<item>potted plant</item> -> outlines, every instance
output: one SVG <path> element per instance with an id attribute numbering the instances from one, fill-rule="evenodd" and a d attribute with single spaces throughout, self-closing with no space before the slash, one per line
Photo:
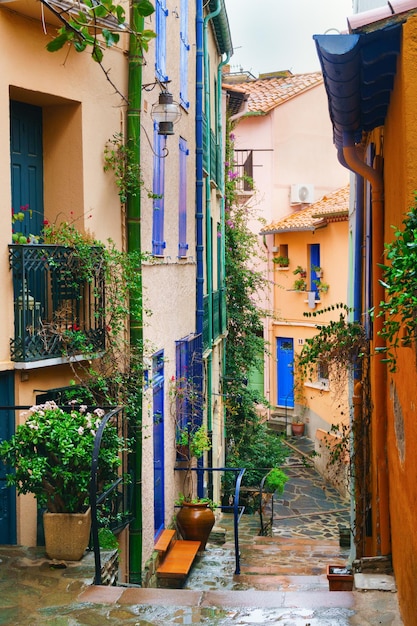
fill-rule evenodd
<path id="1" fill-rule="evenodd" d="M 187 465 L 185 472 L 184 485 L 184 492 L 179 494 L 176 504 L 181 507 L 176 517 L 176 523 L 179 531 L 184 539 L 196 541 L 200 541 L 200 549 L 204 550 L 210 533 L 215 521 L 215 517 L 213 511 L 216 506 L 209 498 L 195 498 L 192 477 L 192 468 L 203 454 L 211 449 L 211 441 L 205 425 L 196 426 L 190 422 L 186 427 L 182 428 L 177 439 L 177 444 L 188 450 L 188 456 L 184 458 Z"/>
<path id="2" fill-rule="evenodd" d="M 89 505 L 89 494 L 93 449 L 95 436 L 105 412 L 100 408 L 90 411 L 84 406 L 68 408 L 66 412 L 52 401 L 29 408 L 25 423 L 18 425 L 11 439 L 0 444 L 0 457 L 7 466 L 14 468 L 14 472 L 7 475 L 7 485 L 16 487 L 18 494 L 33 493 L 41 508 L 45 508 L 44 521 L 46 552 L 51 559 L 80 560 L 88 544 L 91 521 Z M 123 439 L 119 437 L 116 426 L 108 424 L 104 430 L 98 460 L 98 485 L 102 491 L 116 479 L 121 462 L 119 454 L 124 446 Z M 55 530 L 57 524 L 64 525 L 64 529 Z M 74 533 L 81 542 L 76 545 Z M 54 539 L 53 532 L 58 532 L 58 537 Z"/>
<path id="3" fill-rule="evenodd" d="M 306 269 L 299 265 L 298 265 L 294 271 L 293 272 L 294 275 L 300 275 L 300 278 L 304 279 L 307 277 L 307 273 Z"/>
<path id="4" fill-rule="evenodd" d="M 282 256 L 282 255 L 273 258 L 273 262 L 281 267 L 288 267 L 289 265 L 289 258 L 286 256 Z"/>
<path id="5" fill-rule="evenodd" d="M 329 585 L 329 591 L 351 591 L 353 587 L 354 576 L 351 568 L 340 565 L 327 565 L 327 577 Z"/>
<path id="6" fill-rule="evenodd" d="M 300 279 L 296 279 L 294 283 L 294 290 L 299 291 L 306 291 L 307 287 L 307 283 L 306 282 L 303 278 L 298 278 Z"/>
<path id="7" fill-rule="evenodd" d="M 319 266 L 312 265 L 312 270 L 315 272 L 317 279 L 321 279 L 323 275 L 323 269 Z"/>

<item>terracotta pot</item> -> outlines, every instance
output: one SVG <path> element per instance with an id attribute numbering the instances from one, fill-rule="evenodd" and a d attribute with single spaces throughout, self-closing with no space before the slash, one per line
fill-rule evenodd
<path id="1" fill-rule="evenodd" d="M 81 559 L 88 545 L 91 526 L 91 508 L 84 513 L 53 513 L 45 512 L 43 516 L 46 554 L 51 559 L 76 561 Z"/>
<path id="2" fill-rule="evenodd" d="M 351 591 L 353 587 L 353 583 L 354 577 L 351 569 L 341 566 L 336 565 L 332 566 L 328 565 L 327 568 L 327 577 L 329 584 L 329 591 Z"/>
<path id="3" fill-rule="evenodd" d="M 199 550 L 204 550 L 209 536 L 215 522 L 215 517 L 213 511 L 208 507 L 207 503 L 183 503 L 182 507 L 178 513 L 176 519 L 178 529 L 181 535 L 185 540 L 200 541 L 201 545 Z"/>
<path id="4" fill-rule="evenodd" d="M 291 425 L 292 435 L 295 436 L 300 436 L 304 435 L 305 425 L 304 423 L 292 423 Z"/>

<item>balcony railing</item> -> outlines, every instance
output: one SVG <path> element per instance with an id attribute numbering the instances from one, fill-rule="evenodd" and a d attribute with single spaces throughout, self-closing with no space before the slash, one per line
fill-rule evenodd
<path id="1" fill-rule="evenodd" d="M 104 262 L 101 248 L 92 246 L 88 272 L 84 268 L 75 250 L 64 246 L 35 244 L 31 245 L 9 245 L 9 261 L 13 276 L 15 329 L 14 336 L 10 341 L 11 357 L 14 361 L 25 362 L 103 351 L 105 345 L 105 328 L 104 309 L 105 295 Z"/>

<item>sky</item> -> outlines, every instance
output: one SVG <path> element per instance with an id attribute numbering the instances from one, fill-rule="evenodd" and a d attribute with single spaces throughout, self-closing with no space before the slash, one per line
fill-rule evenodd
<path id="1" fill-rule="evenodd" d="M 229 62 L 232 72 L 249 71 L 256 77 L 261 73 L 283 70 L 289 70 L 293 73 L 317 72 L 320 68 L 312 35 L 327 32 L 346 31 L 347 25 L 346 18 L 352 14 L 352 0 L 225 0 L 232 38 L 234 53 Z"/>

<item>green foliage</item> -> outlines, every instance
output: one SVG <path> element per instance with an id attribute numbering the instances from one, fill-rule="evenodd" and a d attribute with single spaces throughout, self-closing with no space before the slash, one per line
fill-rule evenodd
<path id="1" fill-rule="evenodd" d="M 385 252 L 388 263 L 382 266 L 383 272 L 383 279 L 381 283 L 385 289 L 385 300 L 379 303 L 379 310 L 377 315 L 384 317 L 382 329 L 379 334 L 387 343 L 385 360 L 388 364 L 390 371 L 394 372 L 396 368 L 396 350 L 400 347 L 406 347 L 412 345 L 416 340 L 417 317 L 417 193 L 416 201 L 403 221 L 404 229 L 394 228 L 395 238 L 391 243 L 385 245 Z"/>
<path id="2" fill-rule="evenodd" d="M 193 498 L 183 495 L 185 494 L 180 493 L 178 497 L 175 501 L 175 506 L 181 506 L 185 503 L 196 504 L 206 504 L 208 508 L 210 508 L 213 512 L 218 506 L 218 504 L 209 498 L 205 497 L 199 498 Z"/>
<path id="3" fill-rule="evenodd" d="M 177 442 L 180 445 L 188 447 L 190 457 L 198 459 L 203 455 L 203 453 L 210 450 L 212 446 L 206 427 L 204 425 L 197 428 L 194 428 L 187 426 L 180 430 L 178 435 Z"/>
<path id="4" fill-rule="evenodd" d="M 368 344 L 364 327 L 359 322 L 352 322 L 347 319 L 351 309 L 343 303 L 339 303 L 313 312 L 303 313 L 307 317 L 316 317 L 328 311 L 340 310 L 339 319 L 322 325 L 317 325 L 318 332 L 314 337 L 306 339 L 297 363 L 303 377 L 312 378 L 319 362 L 327 365 L 329 369 L 334 366 L 338 372 L 344 372 L 355 365 L 356 361 L 365 355 Z"/>
<path id="5" fill-rule="evenodd" d="M 143 183 L 141 176 L 139 164 L 135 160 L 133 147 L 124 142 L 124 138 L 122 133 L 115 133 L 112 138 L 107 141 L 104 152 L 104 171 L 113 171 L 121 203 L 125 203 L 129 197 L 137 197 L 140 193 Z"/>
<path id="6" fill-rule="evenodd" d="M 255 269 L 260 259 L 257 234 L 249 227 L 249 223 L 255 216 L 249 204 L 240 202 L 238 196 L 238 186 L 242 179 L 237 174 L 234 159 L 234 134 L 229 132 L 226 141 L 225 202 L 226 217 L 225 226 L 226 281 L 226 295 L 228 318 L 227 328 L 228 332 L 226 351 L 226 382 L 223 389 L 225 394 L 227 443 L 226 450 L 226 462 L 229 467 L 246 467 L 247 469 L 272 467 L 281 463 L 286 456 L 286 452 L 280 438 L 268 431 L 266 423 L 261 420 L 257 412 L 257 405 L 266 400 L 257 395 L 243 383 L 247 381 L 251 369 L 262 366 L 264 357 L 267 351 L 263 336 L 263 317 L 267 314 L 256 304 L 257 296 L 269 288 L 263 274 Z M 265 472 L 247 471 L 244 478 L 244 483 L 258 486 Z M 227 490 L 234 484 L 235 477 L 226 472 L 223 484 Z"/>
<path id="7" fill-rule="evenodd" d="M 85 406 L 65 412 L 53 402 L 48 402 L 43 405 L 37 405 L 30 409 L 25 423 L 18 426 L 15 433 L 9 441 L 3 441 L 0 446 L 0 456 L 7 466 L 14 468 L 15 472 L 7 475 L 7 485 L 15 485 L 19 494 L 33 493 L 41 507 L 46 506 L 50 512 L 71 513 L 84 511 L 88 502 L 92 457 L 95 436 L 105 412 L 100 407 L 91 412 Z M 110 484 L 116 479 L 120 462 L 119 454 L 124 446 L 124 442 L 118 435 L 116 426 L 108 424 L 104 430 L 98 461 L 98 484 L 103 485 Z"/>
<path id="8" fill-rule="evenodd" d="M 134 36 L 143 50 L 148 50 L 150 40 L 157 36 L 154 32 L 149 30 L 135 31 L 129 28 L 123 6 L 115 3 L 111 0 L 101 0 L 97 2 L 90 0 L 83 0 L 75 14 L 70 16 L 64 12 L 60 12 L 60 19 L 63 24 L 58 30 L 56 36 L 45 46 L 49 52 L 55 52 L 61 49 L 67 44 L 72 45 L 77 52 L 82 52 L 90 47 L 93 60 L 99 63 L 103 60 L 103 47 L 110 48 L 119 42 L 120 36 L 116 30 L 120 28 Z M 134 3 L 136 15 L 140 17 L 146 17 L 154 13 L 154 8 L 149 0 L 140 0 Z"/>
<path id="9" fill-rule="evenodd" d="M 274 264 L 275 263 L 281 267 L 288 267 L 289 263 L 289 258 L 285 256 L 277 256 L 272 259 Z"/>
<path id="10" fill-rule="evenodd" d="M 270 492 L 282 494 L 284 490 L 285 485 L 288 480 L 288 475 L 282 470 L 278 468 L 273 468 L 267 475 L 264 485 Z"/>

